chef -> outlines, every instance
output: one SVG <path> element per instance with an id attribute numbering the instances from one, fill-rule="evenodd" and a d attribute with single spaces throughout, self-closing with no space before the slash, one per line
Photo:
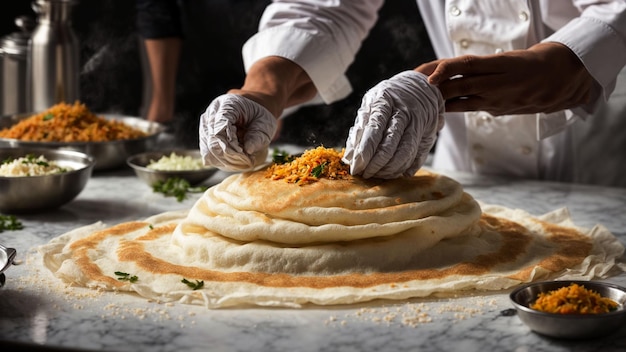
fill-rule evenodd
<path id="1" fill-rule="evenodd" d="M 560 181 L 577 181 L 577 174 L 590 171 L 574 155 L 586 141 L 577 140 L 572 124 L 592 124 L 613 116 L 595 116 L 607 103 L 626 61 L 626 1 L 506 0 L 458 0 L 436 1 L 418 0 L 418 6 L 439 60 L 400 73 L 374 86 L 365 94 L 346 142 L 345 161 L 350 164 L 352 173 L 370 177 L 392 178 L 412 174 L 422 166 L 436 141 L 433 165 L 435 169 L 464 171 Z M 363 1 L 275 1 L 266 8 L 257 33 L 244 44 L 243 55 L 247 76 L 242 86 L 214 99 L 200 119 L 200 147 L 206 163 L 230 171 L 247 170 L 264 161 L 268 146 L 277 131 L 277 119 L 295 107 L 322 102 L 329 104 L 347 96 L 352 90 L 345 73 L 375 21 L 383 0 Z M 603 134 L 612 137 L 620 133 L 606 129 Z M 626 102 L 618 100 L 615 104 L 622 107 Z"/>

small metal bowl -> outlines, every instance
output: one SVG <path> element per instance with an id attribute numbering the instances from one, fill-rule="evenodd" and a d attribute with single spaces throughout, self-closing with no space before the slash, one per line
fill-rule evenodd
<path id="1" fill-rule="evenodd" d="M 516 289 L 510 293 L 510 299 L 517 312 L 520 319 L 532 330 L 540 334 L 552 337 L 566 339 L 586 339 L 604 336 L 614 332 L 626 323 L 626 311 L 624 306 L 626 302 L 626 289 L 617 285 L 595 281 L 577 281 L 552 281 L 532 283 Z M 529 307 L 537 298 L 540 293 L 549 292 L 574 283 L 580 285 L 618 303 L 618 309 L 612 312 L 599 314 L 562 314 L 542 312 Z"/>
<path id="2" fill-rule="evenodd" d="M 169 156 L 173 152 L 180 156 L 188 156 L 199 159 L 202 157 L 199 150 L 169 150 L 165 151 L 156 151 L 143 153 L 132 156 L 127 159 L 127 163 L 134 171 L 137 176 L 148 185 L 152 186 L 159 181 L 163 182 L 170 178 L 178 177 L 187 180 L 193 186 L 201 183 L 211 177 L 217 170 L 217 168 L 209 167 L 197 170 L 179 170 L 175 171 L 155 170 L 147 167 L 152 161 L 156 161 L 165 156 Z"/>
<path id="3" fill-rule="evenodd" d="M 14 258 L 15 258 L 17 253 L 16 249 L 3 246 L 4 245 L 0 244 L 0 287 L 1 289 L 4 285 L 6 278 L 3 272 L 8 269 L 13 263 Z"/>
<path id="4" fill-rule="evenodd" d="M 17 253 L 16 249 L 8 247 L 3 246 L 5 245 L 0 244 L 0 274 L 2 273 L 11 266 L 15 257 Z"/>
<path id="5" fill-rule="evenodd" d="M 165 129 L 164 125 L 137 117 L 124 116 L 109 114 L 98 114 L 97 115 L 110 120 L 118 120 L 129 126 L 140 130 L 147 133 L 146 137 L 134 139 L 99 142 L 46 142 L 24 141 L 18 139 L 0 138 L 0 147 L 18 147 L 38 148 L 43 147 L 47 148 L 78 151 L 93 156 L 96 162 L 94 170 L 105 170 L 117 168 L 123 166 L 127 158 L 135 154 L 151 150 L 155 148 L 159 136 Z M 18 114 L 10 115 L 0 117 L 0 129 L 9 128 L 24 119 L 31 117 L 38 113 L 22 113 Z"/>
<path id="6" fill-rule="evenodd" d="M 29 154 L 37 156 L 43 155 L 46 159 L 57 162 L 60 166 L 73 169 L 67 172 L 58 174 L 35 176 L 7 177 L 0 175 L 0 211 L 7 213 L 33 213 L 57 208 L 71 201 L 83 190 L 91 176 L 95 163 L 94 158 L 83 153 L 74 151 L 43 148 L 27 148 L 0 148 L 0 160 L 23 157 Z"/>

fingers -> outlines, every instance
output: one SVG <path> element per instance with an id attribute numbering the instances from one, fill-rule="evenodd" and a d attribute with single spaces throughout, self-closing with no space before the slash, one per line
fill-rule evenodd
<path id="1" fill-rule="evenodd" d="M 428 80 L 432 84 L 436 84 L 446 102 L 446 111 L 453 112 L 476 111 L 486 111 L 495 115 L 534 113 L 544 112 L 548 113 L 579 106 L 590 102 L 593 83 L 593 78 L 577 58 L 568 48 L 561 45 L 548 43 L 535 46 L 527 50 L 514 50 L 500 54 L 483 56 L 464 56 L 436 61 L 418 67 L 423 71 L 433 70 Z"/>
<path id="2" fill-rule="evenodd" d="M 376 177 L 387 179 L 396 178 L 402 176 L 404 172 L 412 166 L 418 155 L 418 148 L 420 141 L 420 137 L 412 134 L 399 133 L 393 134 L 392 132 L 387 140 L 383 142 L 381 149 L 383 150 L 390 149 L 395 151 L 390 158 L 386 160 L 386 164 L 375 173 Z M 398 126 L 399 129 L 404 130 L 412 127 L 404 126 Z M 404 118 L 400 120 L 406 121 Z"/>
<path id="3" fill-rule="evenodd" d="M 201 116 L 199 129 L 200 137 L 200 148 L 205 164 L 214 166 L 227 171 L 243 171 L 251 169 L 264 161 L 270 141 L 277 129 L 277 121 L 267 109 L 253 101 L 239 95 L 231 94 L 225 94 L 215 99 Z"/>
<path id="4" fill-rule="evenodd" d="M 381 112 L 387 116 L 379 116 L 379 119 L 385 121 L 386 123 L 379 143 L 372 146 L 373 154 L 362 174 L 364 178 L 376 177 L 383 178 L 394 178 L 399 176 L 406 167 L 408 167 L 415 156 L 417 149 L 412 146 L 417 142 L 408 138 L 403 138 L 406 136 L 405 131 L 407 130 L 409 119 L 400 117 L 401 111 L 388 112 Z"/>
<path id="5" fill-rule="evenodd" d="M 445 101 L 446 100 L 463 97 L 476 96 L 492 94 L 503 91 L 503 88 L 512 83 L 507 81 L 505 76 L 501 74 L 486 74 L 488 75 L 460 77 L 451 79 L 444 82 L 440 83 L 438 87 Z"/>
<path id="6" fill-rule="evenodd" d="M 503 55 L 497 56 L 492 55 L 479 57 L 471 55 L 466 55 L 459 57 L 437 61 L 437 64 L 433 71 L 429 76 L 428 81 L 430 84 L 437 85 L 456 76 L 471 76 L 481 74 L 489 74 L 499 72 L 506 68 L 506 62 L 502 61 Z"/>
<path id="7" fill-rule="evenodd" d="M 427 76 L 429 76 L 434 72 L 437 67 L 442 61 L 443 60 L 435 60 L 421 65 L 416 68 L 415 69 L 416 72 L 419 72 Z"/>
<path id="8" fill-rule="evenodd" d="M 349 141 L 347 145 L 347 151 L 352 174 L 360 174 L 364 172 L 377 152 L 378 146 L 384 138 L 384 134 L 387 126 L 387 116 L 389 116 L 389 106 L 380 101 L 374 100 L 372 104 L 366 104 L 359 109 L 353 132 L 351 130 Z"/>
<path id="9" fill-rule="evenodd" d="M 343 160 L 349 164 L 352 175 L 361 175 L 365 178 L 394 178 L 402 176 L 407 170 L 418 164 L 420 168 L 427 156 L 418 155 L 422 145 L 422 137 L 425 131 L 438 131 L 443 125 L 443 99 L 438 89 L 426 82 L 427 76 L 421 72 L 405 71 L 377 85 L 365 94 L 354 125 L 350 130 Z"/>

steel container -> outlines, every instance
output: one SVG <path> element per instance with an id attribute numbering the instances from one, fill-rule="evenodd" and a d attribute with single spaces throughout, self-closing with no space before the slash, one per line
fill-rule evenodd
<path id="1" fill-rule="evenodd" d="M 75 0 L 36 0 L 33 4 L 33 8 L 38 15 L 38 23 L 32 34 L 29 45 L 30 54 L 27 75 L 31 88 L 30 107 L 29 111 L 43 111 L 60 102 L 72 103 L 80 99 L 79 92 L 79 41 L 72 28 L 71 15 Z"/>
<path id="2" fill-rule="evenodd" d="M 5 115 L 25 112 L 30 110 L 28 105 L 29 87 L 27 83 L 27 65 L 28 49 L 30 37 L 35 24 L 34 19 L 24 16 L 20 16 L 15 19 L 15 24 L 21 30 L 5 36 L 0 39 L 0 114 Z"/>

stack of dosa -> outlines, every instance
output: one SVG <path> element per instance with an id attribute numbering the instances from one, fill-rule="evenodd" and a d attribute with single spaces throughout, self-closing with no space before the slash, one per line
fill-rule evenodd
<path id="1" fill-rule="evenodd" d="M 606 276 L 624 251 L 624 246 L 602 225 L 586 230 L 573 225 L 566 210 L 556 211 L 538 219 L 523 211 L 478 204 L 455 180 L 421 170 L 415 177 L 392 180 L 365 180 L 358 178 L 343 180 L 322 179 L 306 186 L 268 179 L 262 171 L 232 175 L 211 188 L 187 211 L 162 213 L 145 220 L 109 226 L 99 223 L 73 230 L 40 247 L 45 266 L 64 281 L 74 285 L 112 290 L 134 291 L 147 298 L 163 301 L 178 300 L 184 303 L 201 304 L 211 308 L 244 305 L 299 306 L 303 304 L 347 304 L 377 299 L 401 299 L 474 290 L 500 290 L 539 279 L 575 278 L 586 279 Z M 135 282 L 117 280 L 116 272 L 123 272 L 138 277 Z M 205 285 L 195 290 L 183 283 L 183 279 Z"/>

